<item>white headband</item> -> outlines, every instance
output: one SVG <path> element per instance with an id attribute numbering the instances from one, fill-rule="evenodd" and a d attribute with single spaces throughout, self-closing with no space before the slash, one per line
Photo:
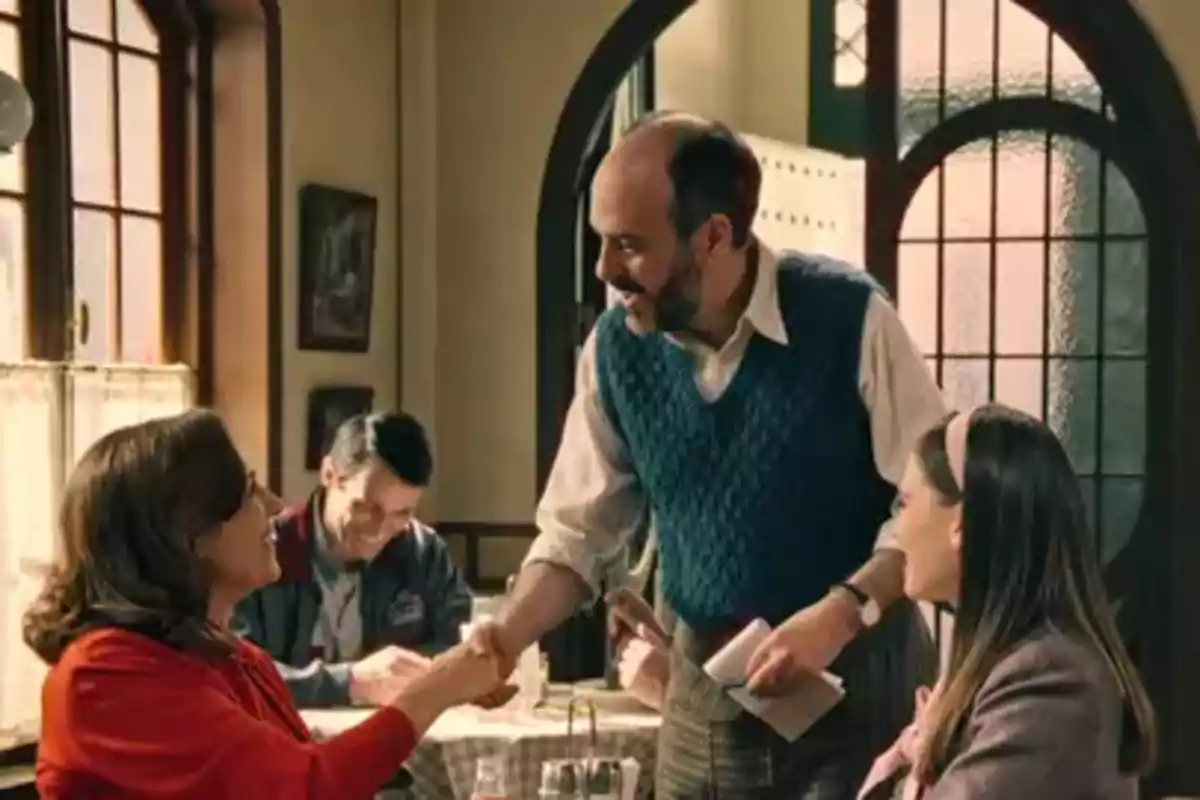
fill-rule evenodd
<path id="1" fill-rule="evenodd" d="M 965 476 L 966 442 L 971 418 L 975 410 L 973 408 L 958 414 L 949 421 L 946 428 L 946 451 L 949 464 L 952 475 L 961 493 L 965 491 Z"/>

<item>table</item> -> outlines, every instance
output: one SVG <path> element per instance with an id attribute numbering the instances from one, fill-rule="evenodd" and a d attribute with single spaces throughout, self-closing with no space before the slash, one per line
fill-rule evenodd
<path id="1" fill-rule="evenodd" d="M 482 757 L 506 756 L 507 782 L 513 800 L 535 800 L 543 761 L 580 755 L 589 741 L 587 714 L 576 714 L 573 737 L 568 738 L 565 696 L 570 697 L 570 687 L 553 686 L 548 705 L 529 711 L 514 705 L 488 712 L 468 705 L 448 711 L 426 733 L 405 766 L 414 779 L 410 790 L 386 793 L 388 797 L 468 800 L 474 785 L 476 760 Z M 597 717 L 597 754 L 604 756 L 632 757 L 642 765 L 636 796 L 645 799 L 651 795 L 660 715 L 622 703 L 606 707 L 602 704 Z M 316 736 L 327 738 L 362 721 L 372 711 L 364 709 L 307 709 L 301 714 Z"/>

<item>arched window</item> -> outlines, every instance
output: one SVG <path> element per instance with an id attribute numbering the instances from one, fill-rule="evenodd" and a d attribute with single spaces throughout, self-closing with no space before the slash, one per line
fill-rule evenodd
<path id="1" fill-rule="evenodd" d="M 193 370 L 184 361 L 194 314 L 187 313 L 193 281 L 189 224 L 189 135 L 191 23 L 179 14 L 188 4 L 147 0 L 0 0 L 0 67 L 25 83 L 32 97 L 36 120 L 26 142 L 0 157 L 0 431 L 0 697 L 0 748 L 20 743 L 37 728 L 41 667 L 20 642 L 20 615 L 39 588 L 43 569 L 53 556 L 53 522 L 59 489 L 75 461 L 94 440 L 115 427 L 183 409 L 192 403 Z"/>
<path id="2" fill-rule="evenodd" d="M 1127 134 L 1098 83 L 1072 49 L 1046 23 L 1012 0 L 964 0 L 949 5 L 931 0 L 904 0 L 900 5 L 896 146 L 899 195 L 909 198 L 896 237 L 896 280 L 900 311 L 952 404 L 962 407 L 995 398 L 1044 418 L 1062 438 L 1077 470 L 1093 516 L 1100 550 L 1108 562 L 1124 550 L 1140 518 L 1146 470 L 1149 291 L 1152 262 L 1147 216 L 1135 185 L 1147 194 L 1138 156 L 1124 144 Z"/>

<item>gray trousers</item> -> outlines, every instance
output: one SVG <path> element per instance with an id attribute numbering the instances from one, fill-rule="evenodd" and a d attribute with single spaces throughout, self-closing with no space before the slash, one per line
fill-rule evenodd
<path id="1" fill-rule="evenodd" d="M 888 746 L 912 718 L 915 688 L 932 683 L 936 662 L 932 642 L 915 606 L 905 600 L 890 609 L 880 623 L 846 648 L 830 669 L 843 680 L 847 697 L 794 743 L 787 742 L 766 724 L 744 710 L 703 674 L 700 667 L 723 643 L 726 636 L 712 637 L 691 629 L 681 618 L 674 633 L 671 668 L 659 741 L 655 785 L 656 800 L 784 800 L 853 800 L 875 756 Z"/>

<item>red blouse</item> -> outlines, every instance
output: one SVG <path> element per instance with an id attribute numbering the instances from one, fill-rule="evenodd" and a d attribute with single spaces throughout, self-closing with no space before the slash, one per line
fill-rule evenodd
<path id="1" fill-rule="evenodd" d="M 118 798 L 263 798 L 369 798 L 399 769 L 415 747 L 416 733 L 409 719 L 399 710 L 384 707 L 357 726 L 323 743 L 315 743 L 269 658 L 255 646 L 242 642 L 228 663 L 218 665 L 175 650 L 140 635 L 115 629 L 92 631 L 71 644 L 49 674 L 43 687 L 42 735 L 37 756 L 37 784 L 41 797 L 51 800 L 114 800 Z"/>

